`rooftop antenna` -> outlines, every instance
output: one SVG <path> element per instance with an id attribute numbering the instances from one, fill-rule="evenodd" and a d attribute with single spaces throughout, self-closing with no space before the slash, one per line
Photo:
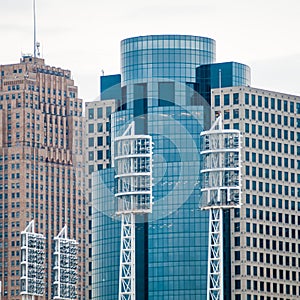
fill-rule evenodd
<path id="1" fill-rule="evenodd" d="M 35 57 L 40 56 L 40 52 L 39 47 L 40 49 L 40 43 L 36 41 L 36 0 L 33 0 L 33 7 L 34 23 L 34 58 L 37 58 Z"/>

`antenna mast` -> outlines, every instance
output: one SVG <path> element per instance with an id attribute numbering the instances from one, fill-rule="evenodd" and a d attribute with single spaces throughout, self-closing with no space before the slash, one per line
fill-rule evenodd
<path id="1" fill-rule="evenodd" d="M 40 55 L 39 46 L 40 48 L 40 43 L 36 41 L 36 0 L 33 0 L 33 7 L 34 23 L 34 58 L 39 57 Z"/>
<path id="2" fill-rule="evenodd" d="M 34 58 L 36 58 L 36 2 L 37 1 L 33 0 L 33 7 L 34 23 Z"/>

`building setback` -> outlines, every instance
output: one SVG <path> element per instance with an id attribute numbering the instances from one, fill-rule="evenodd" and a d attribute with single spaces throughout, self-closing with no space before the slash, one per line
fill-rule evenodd
<path id="1" fill-rule="evenodd" d="M 78 98 L 77 89 L 71 77 L 70 71 L 59 68 L 47 66 L 43 59 L 23 56 L 19 63 L 0 66 L 0 208 L 0 280 L 2 284 L 2 300 L 20 300 L 20 232 L 24 230 L 29 221 L 35 219 L 35 232 L 43 234 L 46 238 L 46 265 L 45 296 L 38 299 L 53 299 L 53 260 L 54 238 L 66 224 L 68 229 L 68 236 L 78 242 L 78 299 L 84 299 L 85 275 L 85 226 L 84 185 L 82 167 L 83 158 L 82 137 L 82 100 Z"/>

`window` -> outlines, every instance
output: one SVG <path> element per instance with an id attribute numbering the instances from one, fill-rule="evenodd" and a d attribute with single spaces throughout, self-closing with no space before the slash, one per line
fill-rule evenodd
<path id="1" fill-rule="evenodd" d="M 230 119 L 230 111 L 229 110 L 225 110 L 224 113 L 224 119 L 226 120 Z"/>
<path id="2" fill-rule="evenodd" d="M 215 106 L 220 106 L 220 95 L 215 95 Z"/>
<path id="3" fill-rule="evenodd" d="M 249 119 L 249 109 L 245 109 L 245 119 Z"/>
<path id="4" fill-rule="evenodd" d="M 262 96 L 258 96 L 258 106 L 261 107 L 262 107 Z"/>
<path id="5" fill-rule="evenodd" d="M 230 95 L 228 94 L 224 94 L 224 105 L 229 105 L 230 103 Z"/>
<path id="6" fill-rule="evenodd" d="M 255 95 L 251 95 L 251 102 L 252 106 L 255 106 L 256 104 L 256 96 Z"/>
<path id="7" fill-rule="evenodd" d="M 97 158 L 98 160 L 102 160 L 103 158 L 103 150 L 98 150 L 97 153 Z"/>
<path id="8" fill-rule="evenodd" d="M 233 112 L 233 117 L 234 119 L 238 119 L 239 117 L 239 110 L 238 109 L 234 109 Z"/>
<path id="9" fill-rule="evenodd" d="M 88 141 L 88 146 L 90 147 L 94 147 L 94 138 L 89 138 Z"/>
<path id="10" fill-rule="evenodd" d="M 234 93 L 233 96 L 233 104 L 239 104 L 239 94 L 238 93 Z"/>
<path id="11" fill-rule="evenodd" d="M 102 132 L 103 130 L 103 124 L 101 123 L 97 123 L 97 132 Z"/>
<path id="12" fill-rule="evenodd" d="M 94 133 L 94 124 L 89 124 L 88 127 L 88 132 L 90 133 Z"/>
<path id="13" fill-rule="evenodd" d="M 112 107 L 111 106 L 107 106 L 106 109 L 106 118 L 109 118 L 111 114 L 112 110 Z"/>
<path id="14" fill-rule="evenodd" d="M 97 107 L 97 117 L 98 119 L 103 118 L 103 110 L 100 106 L 98 109 Z"/>
<path id="15" fill-rule="evenodd" d="M 270 98 L 266 97 L 264 99 L 264 104 L 265 108 L 268 108 L 269 106 L 269 99 Z"/>
<path id="16" fill-rule="evenodd" d="M 94 109 L 93 108 L 89 108 L 88 111 L 88 116 L 90 120 L 93 119 L 94 119 Z"/>
<path id="17" fill-rule="evenodd" d="M 92 174 L 90 173 L 94 172 L 94 165 L 89 165 L 88 170 L 89 170 L 89 174 Z"/>
<path id="18" fill-rule="evenodd" d="M 97 146 L 103 146 L 103 137 L 97 137 Z"/>
<path id="19" fill-rule="evenodd" d="M 89 161 L 94 160 L 94 151 L 89 151 L 88 154 L 88 159 L 91 160 Z"/>

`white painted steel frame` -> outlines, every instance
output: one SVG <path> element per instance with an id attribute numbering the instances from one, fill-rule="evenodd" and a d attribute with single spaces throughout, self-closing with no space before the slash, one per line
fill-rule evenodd
<path id="1" fill-rule="evenodd" d="M 119 283 L 119 300 L 133 300 L 136 298 L 135 291 L 136 291 L 135 284 L 135 213 L 128 213 L 126 214 L 122 214 L 121 244 L 120 255 L 120 260 Z"/>
<path id="2" fill-rule="evenodd" d="M 54 269 L 55 278 L 54 283 L 54 299 L 68 300 L 77 298 L 76 288 L 77 278 L 77 270 L 78 266 L 77 257 L 77 244 L 76 240 L 68 238 L 67 232 L 67 226 L 65 225 L 59 234 L 54 238 L 55 246 L 54 258 L 55 264 L 53 269 Z M 64 275 L 67 278 L 63 279 Z"/>
<path id="3" fill-rule="evenodd" d="M 202 209 L 209 210 L 209 237 L 207 287 L 207 300 L 224 300 L 224 294 L 223 256 L 223 209 L 240 208 L 241 204 L 241 135 L 239 130 L 229 129 L 223 129 L 222 116 L 219 116 L 213 125 L 210 130 L 201 133 L 203 140 L 203 149 L 201 152 L 203 161 L 202 174 Z"/>
<path id="4" fill-rule="evenodd" d="M 114 157 L 114 165 L 116 169 L 116 174 L 115 178 L 117 182 L 117 189 L 115 195 L 118 207 L 116 214 L 121 216 L 122 220 L 121 229 L 120 258 L 119 281 L 119 291 L 118 300 L 136 300 L 136 277 L 135 254 L 135 219 L 137 214 L 147 214 L 152 213 L 152 139 L 151 135 L 135 135 L 135 124 L 133 121 L 125 131 L 123 135 L 115 138 Z"/>
<path id="5" fill-rule="evenodd" d="M 33 300 L 37 296 L 43 296 L 44 292 L 44 286 L 45 270 L 44 266 L 45 258 L 45 238 L 42 234 L 34 233 L 35 226 L 34 225 L 34 220 L 32 220 L 27 226 L 24 231 L 21 232 L 21 259 L 21 294 L 23 300 Z"/>
<path id="6" fill-rule="evenodd" d="M 220 300 L 224 299 L 223 292 L 224 283 L 223 270 L 223 209 L 218 208 L 214 209 L 212 207 L 209 211 L 209 234 L 208 265 L 207 288 L 207 300 Z"/>

